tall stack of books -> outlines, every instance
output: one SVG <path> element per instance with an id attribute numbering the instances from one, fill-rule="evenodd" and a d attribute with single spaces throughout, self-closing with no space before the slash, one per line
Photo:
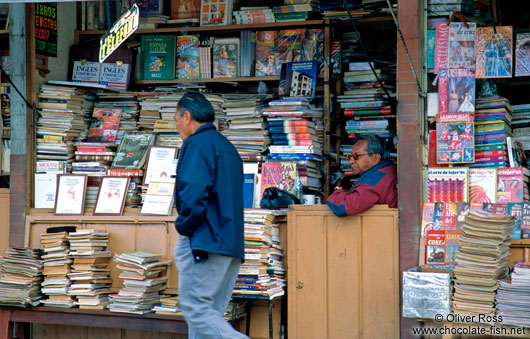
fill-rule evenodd
<path id="1" fill-rule="evenodd" d="M 20 306 L 24 307 L 28 305 L 35 306 L 39 304 L 42 297 L 40 284 L 42 280 L 42 274 L 43 266 L 41 258 L 42 250 L 29 248 L 9 248 L 0 262 L 0 305 L 16 306 Z"/>
<path id="2" fill-rule="evenodd" d="M 267 130 L 267 125 L 263 118 L 262 109 L 267 107 L 267 102 L 271 99 L 271 95 L 249 94 L 225 94 L 222 96 L 224 101 L 222 107 L 228 123 L 228 127 L 222 133 L 236 148 L 242 157 L 251 161 L 257 161 L 270 143 L 270 139 Z"/>
<path id="3" fill-rule="evenodd" d="M 501 216 L 479 211 L 471 211 L 465 216 L 462 234 L 459 238 L 459 247 L 456 253 L 457 266 L 454 271 L 455 281 L 455 292 L 452 303 L 453 311 L 459 314 L 476 315 L 480 314 L 489 315 L 495 315 L 495 307 L 494 302 L 499 279 L 503 278 L 507 272 L 507 260 L 509 255 L 511 239 L 514 218 L 509 216 Z"/>
<path id="4" fill-rule="evenodd" d="M 123 271 L 118 276 L 123 279 L 123 286 L 118 293 L 110 296 L 109 310 L 113 312 L 119 312 L 141 314 L 152 312 L 153 306 L 160 304 L 161 297 L 159 293 L 166 288 L 168 278 L 167 275 L 167 267 L 171 261 L 169 260 L 160 260 L 161 255 L 147 252 L 138 251 L 127 253 L 115 254 L 114 260 L 117 264 L 117 268 Z"/>
<path id="5" fill-rule="evenodd" d="M 74 306 L 74 299 L 68 295 L 68 289 L 71 283 L 68 274 L 70 273 L 72 260 L 69 254 L 69 246 L 67 238 L 67 231 L 62 231 L 58 232 L 41 234 L 41 243 L 44 248 L 44 255 L 42 255 L 44 269 L 43 270 L 44 280 L 41 285 L 43 294 L 49 297 L 41 301 L 45 306 L 64 307 L 70 307 Z"/>
<path id="6" fill-rule="evenodd" d="M 115 145 L 119 145 L 123 136 L 127 132 L 132 132 L 140 130 L 137 124 L 139 113 L 138 102 L 136 96 L 132 94 L 120 93 L 122 94 L 98 92 L 97 102 L 95 103 L 95 107 L 110 108 L 121 109 L 121 115 L 119 123 L 119 126 L 116 137 L 114 141 Z"/>
<path id="7" fill-rule="evenodd" d="M 159 102 L 159 106 L 160 120 L 155 121 L 154 132 L 158 134 L 161 133 L 166 133 L 168 132 L 173 133 L 177 132 L 176 127 L 175 115 L 178 102 L 182 96 L 182 93 L 170 93 L 168 94 L 161 94 L 158 96 Z"/>
<path id="8" fill-rule="evenodd" d="M 526 262 L 516 262 L 514 266 L 510 279 L 500 280 L 496 298 L 497 315 L 502 317 L 502 323 L 511 325 L 529 327 L 530 323 L 530 263 Z"/>
<path id="9" fill-rule="evenodd" d="M 485 97 L 476 99 L 475 122 L 475 164 L 470 165 L 470 167 L 502 167 L 509 166 L 508 156 L 505 152 L 505 140 L 512 135 L 511 123 L 512 119 L 512 109 L 507 99 L 503 97 Z M 500 153 L 495 155 L 490 155 L 489 151 L 496 151 Z"/>
<path id="10" fill-rule="evenodd" d="M 146 95 L 139 98 L 140 109 L 138 122 L 137 125 L 142 131 L 147 132 L 153 132 L 155 124 L 160 118 L 158 99 L 158 97 L 154 94 L 150 95 Z"/>
<path id="11" fill-rule="evenodd" d="M 279 226 L 276 222 L 276 212 L 270 210 L 256 209 L 245 209 L 244 217 L 245 223 L 245 262 L 241 266 L 240 270 L 233 293 L 233 297 L 239 297 L 262 299 L 272 299 L 275 297 L 283 295 L 285 283 L 284 276 L 284 269 L 282 261 L 282 249 L 280 245 L 279 230 Z"/>
<path id="12" fill-rule="evenodd" d="M 76 231 L 68 234 L 68 238 L 70 245 L 70 253 L 74 260 L 71 273 L 67 274 L 72 283 L 68 291 L 69 295 L 73 296 L 77 299 L 75 303 L 81 308 L 98 309 L 104 309 L 108 303 L 108 296 L 111 282 L 109 264 L 111 252 L 105 249 L 108 247 L 109 236 L 108 232 L 104 231 L 88 229 Z"/>
<path id="13" fill-rule="evenodd" d="M 275 15 L 273 12 L 273 10 L 267 7 L 243 7 L 238 10 L 233 12 L 234 23 L 238 25 L 241 24 L 250 24 L 267 23 L 271 23 L 275 22 Z"/>

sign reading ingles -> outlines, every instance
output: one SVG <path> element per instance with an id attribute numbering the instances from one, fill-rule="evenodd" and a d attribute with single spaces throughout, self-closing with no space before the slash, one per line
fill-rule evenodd
<path id="1" fill-rule="evenodd" d="M 115 50 L 139 27 L 139 9 L 135 3 L 132 8 L 121 16 L 117 21 L 105 35 L 101 37 L 100 41 L 99 62 L 101 63 Z"/>

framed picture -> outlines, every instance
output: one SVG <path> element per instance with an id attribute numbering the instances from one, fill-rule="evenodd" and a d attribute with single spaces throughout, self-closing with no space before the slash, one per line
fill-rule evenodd
<path id="1" fill-rule="evenodd" d="M 178 148 L 169 146 L 149 146 L 147 157 L 147 167 L 145 172 L 143 185 L 147 185 L 152 181 L 169 183 L 173 183 L 176 180 L 171 176 L 176 176 L 176 160 L 178 156 Z"/>
<path id="2" fill-rule="evenodd" d="M 62 174 L 57 176 L 57 186 L 54 215 L 82 215 L 84 211 L 85 194 L 87 183 L 87 175 L 82 175 Z"/>
<path id="3" fill-rule="evenodd" d="M 104 177 L 102 180 L 92 214 L 95 215 L 122 215 L 130 179 L 129 177 Z"/>

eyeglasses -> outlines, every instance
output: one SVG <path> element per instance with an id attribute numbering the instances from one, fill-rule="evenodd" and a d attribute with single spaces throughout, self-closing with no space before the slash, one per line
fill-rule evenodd
<path id="1" fill-rule="evenodd" d="M 352 153 L 349 158 L 354 160 L 357 161 L 361 156 L 373 154 L 371 153 L 366 153 L 360 154 L 356 153 Z"/>

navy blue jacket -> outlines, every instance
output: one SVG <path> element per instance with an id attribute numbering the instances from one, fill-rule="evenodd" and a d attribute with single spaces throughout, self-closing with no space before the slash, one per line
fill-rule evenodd
<path id="1" fill-rule="evenodd" d="M 179 234 L 189 236 L 193 253 L 199 251 L 212 252 L 244 259 L 244 227 L 243 204 L 243 168 L 241 159 L 234 146 L 223 136 L 217 131 L 212 123 L 205 123 L 186 139 L 180 152 L 177 170 L 175 201 L 178 216 L 175 222 L 175 226 Z"/>

